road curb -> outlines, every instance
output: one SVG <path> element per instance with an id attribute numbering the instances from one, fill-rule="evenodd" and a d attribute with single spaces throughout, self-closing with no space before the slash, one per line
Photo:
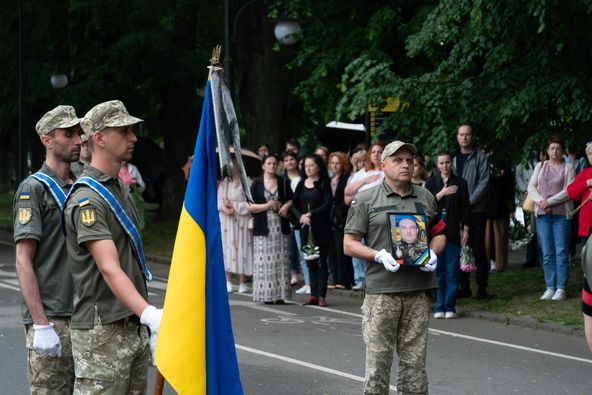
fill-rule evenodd
<path id="1" fill-rule="evenodd" d="M 541 322 L 533 318 L 527 317 L 514 317 L 503 314 L 493 313 L 485 311 L 478 311 L 469 310 L 460 312 L 461 317 L 467 317 L 480 319 L 503 324 L 550 332 L 555 333 L 559 333 L 564 335 L 573 336 L 584 338 L 585 336 L 583 330 L 574 329 L 563 325 L 549 322 Z"/>

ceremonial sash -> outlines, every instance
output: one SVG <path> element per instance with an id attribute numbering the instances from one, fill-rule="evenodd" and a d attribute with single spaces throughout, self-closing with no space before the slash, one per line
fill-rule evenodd
<path id="1" fill-rule="evenodd" d="M 129 217 L 125 212 L 119 202 L 111 192 L 99 182 L 90 177 L 81 177 L 73 185 L 67 198 L 68 200 L 75 189 L 82 185 L 87 186 L 97 193 L 105 202 L 127 235 L 135 257 L 145 277 L 148 281 L 152 281 L 153 276 L 146 264 L 139 232 Z"/>
<path id="2" fill-rule="evenodd" d="M 64 205 L 67 197 L 63 190 L 53 178 L 42 172 L 39 171 L 29 176 L 34 178 L 38 181 L 43 184 L 61 210 L 63 210 Z"/>

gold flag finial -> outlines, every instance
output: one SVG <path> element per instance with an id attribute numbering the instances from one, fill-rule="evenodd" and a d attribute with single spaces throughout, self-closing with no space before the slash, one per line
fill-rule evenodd
<path id="1" fill-rule="evenodd" d="M 222 45 L 216 45 L 213 50 L 211 60 L 210 58 L 211 67 L 213 67 L 215 71 L 222 70 L 220 66 L 221 46 Z"/>

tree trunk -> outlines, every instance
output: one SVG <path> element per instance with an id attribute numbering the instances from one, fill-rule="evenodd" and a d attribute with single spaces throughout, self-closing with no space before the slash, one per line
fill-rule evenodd
<path id="1" fill-rule="evenodd" d="M 246 137 L 245 142 L 247 147 L 254 150 L 259 144 L 266 143 L 270 145 L 273 151 L 281 150 L 283 144 L 282 121 L 285 104 L 284 93 L 281 85 L 280 74 L 282 65 L 279 53 L 273 50 L 275 39 L 273 33 L 275 22 L 267 17 L 268 10 L 262 2 L 256 2 L 246 8 L 237 16 L 235 37 L 236 59 L 235 68 L 239 77 L 236 85 L 239 89 L 235 93 L 237 111 L 241 114 L 240 124 L 246 131 Z"/>

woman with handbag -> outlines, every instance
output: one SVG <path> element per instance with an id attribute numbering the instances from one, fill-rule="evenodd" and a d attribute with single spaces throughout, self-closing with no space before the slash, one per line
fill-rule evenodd
<path id="1" fill-rule="evenodd" d="M 292 203 L 292 191 L 288 180 L 282 176 L 276 175 L 278 160 L 274 154 L 265 156 L 262 160 L 263 175 L 252 182 L 251 191 L 254 203 L 249 205 L 248 209 L 253 215 L 253 301 L 268 304 L 284 304 L 285 300 L 291 299 L 290 273 L 290 224 L 288 218 Z"/>
<path id="2" fill-rule="evenodd" d="M 566 299 L 566 289 L 569 271 L 568 259 L 570 220 L 569 214 L 573 209 L 573 203 L 569 200 L 566 189 L 574 178 L 574 171 L 572 166 L 565 162 L 563 157 L 564 143 L 562 139 L 554 136 L 549 139 L 547 147 L 549 159 L 536 165 L 528 187 L 528 194 L 535 203 L 536 226 L 543 255 L 543 267 L 545 276 L 546 290 L 539 299 L 544 300 L 553 300 L 558 301 Z"/>

